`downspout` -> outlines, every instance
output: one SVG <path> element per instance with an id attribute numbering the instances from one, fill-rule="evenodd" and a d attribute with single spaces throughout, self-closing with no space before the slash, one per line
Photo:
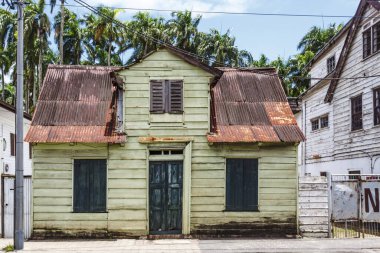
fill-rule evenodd
<path id="1" fill-rule="evenodd" d="M 304 134 L 305 140 L 302 144 L 302 165 L 304 176 L 307 174 L 306 165 L 306 154 L 307 130 L 306 124 L 307 120 L 306 118 L 307 114 L 307 101 L 304 102 L 303 111 L 303 122 L 302 129 Z"/>

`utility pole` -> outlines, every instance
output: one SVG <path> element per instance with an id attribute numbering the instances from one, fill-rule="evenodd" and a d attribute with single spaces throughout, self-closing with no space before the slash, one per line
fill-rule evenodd
<path id="1" fill-rule="evenodd" d="M 60 59 L 60 65 L 61 65 L 65 64 L 63 62 L 63 41 L 64 25 L 65 13 L 64 4 L 65 0 L 61 0 L 61 7 L 60 5 L 61 10 L 61 14 L 60 31 L 59 39 L 60 41 L 59 45 Z"/>
<path id="2" fill-rule="evenodd" d="M 23 72 L 24 66 L 23 62 L 24 54 L 24 38 L 23 40 L 24 25 L 23 12 L 24 4 L 23 0 L 17 0 L 18 24 L 17 54 L 17 76 L 16 99 L 16 158 L 15 189 L 15 211 L 14 234 L 14 246 L 16 250 L 22 250 L 24 247 L 24 218 L 23 193 L 24 189 L 23 184 L 24 177 L 23 158 L 23 115 L 24 111 L 23 106 Z"/>
<path id="3" fill-rule="evenodd" d="M 12 9 L 17 8 L 17 29 L 18 33 L 17 44 L 17 63 L 16 61 L 17 70 L 16 103 L 16 143 L 15 184 L 14 219 L 14 246 L 15 250 L 22 250 L 24 247 L 24 229 L 23 225 L 24 221 L 23 192 L 23 181 L 24 177 L 23 162 L 23 112 L 24 114 L 23 105 L 23 71 L 24 45 L 23 36 L 24 28 L 23 9 L 25 4 L 24 0 L 2 0 L 2 5 L 6 4 Z"/>

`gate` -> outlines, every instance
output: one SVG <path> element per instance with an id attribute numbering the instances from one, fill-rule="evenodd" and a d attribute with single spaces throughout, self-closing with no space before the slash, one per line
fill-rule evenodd
<path id="1" fill-rule="evenodd" d="M 380 175 L 331 175 L 331 181 L 330 179 L 331 189 L 330 199 L 331 207 L 330 214 L 332 231 L 334 238 L 355 238 L 376 237 L 380 237 L 380 198 L 379 194 L 380 184 Z"/>
<path id="2" fill-rule="evenodd" d="M 2 205 L 3 209 L 2 224 L 3 224 L 2 229 L 3 229 L 2 234 L 4 238 L 13 238 L 14 232 L 14 194 L 15 178 L 11 176 L 2 176 L 2 184 L 3 201 Z M 31 200 L 32 178 L 25 176 L 24 179 L 24 236 L 27 240 L 31 235 L 31 212 L 32 214 L 31 207 Z"/>

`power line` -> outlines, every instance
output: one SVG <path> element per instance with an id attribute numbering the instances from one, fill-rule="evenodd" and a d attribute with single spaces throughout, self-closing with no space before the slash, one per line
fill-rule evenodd
<path id="1" fill-rule="evenodd" d="M 371 16 L 366 16 L 344 15 L 332 15 L 314 14 L 302 13 L 304 14 L 288 13 L 276 13 L 254 12 L 240 12 L 218 11 L 212 11 L 192 10 L 188 10 L 193 13 L 208 14 L 213 14 L 234 15 L 238 15 L 261 16 L 271 16 L 294 17 L 298 17 L 321 18 L 364 18 L 362 19 L 374 18 Z M 115 9 L 127 10 L 136 11 L 144 11 L 167 12 L 183 12 L 186 10 L 170 9 L 144 8 L 120 7 L 110 6 L 106 6 L 102 5 L 98 7 L 101 7 Z M 69 4 L 64 5 L 68 7 L 87 8 L 85 6 L 79 5 Z M 49 3 L 45 5 L 50 5 Z"/>
<path id="2" fill-rule="evenodd" d="M 163 41 L 146 34 L 140 33 L 136 31 L 131 31 L 134 33 L 144 38 L 160 45 L 167 46 L 172 48 L 177 51 L 195 58 L 216 63 L 221 65 L 219 66 L 226 66 L 224 63 L 218 62 L 212 59 L 195 54 L 173 46 Z M 277 74 L 261 73 L 257 73 L 260 74 L 270 76 L 277 76 L 281 78 L 295 79 L 302 80 L 353 80 L 380 77 L 380 75 L 365 76 L 355 77 L 350 77 L 328 78 L 330 77 L 322 78 L 311 77 L 299 76 L 281 76 Z M 103 17 L 115 24 L 124 28 L 125 29 L 130 31 L 130 29 L 123 23 L 105 14 L 100 12 L 97 8 L 91 6 L 82 0 L 73 0 L 77 3 L 98 15 Z"/>
<path id="3" fill-rule="evenodd" d="M 165 46 L 170 47 L 177 51 L 195 58 L 203 60 L 209 61 L 220 64 L 220 66 L 227 66 L 223 63 L 222 63 L 215 61 L 215 60 L 204 57 L 198 55 L 179 48 L 178 47 L 174 47 L 170 44 L 161 40 L 146 34 L 140 33 L 136 31 L 131 31 L 129 27 L 126 25 L 118 20 L 111 17 L 101 12 L 96 8 L 91 6 L 85 2 L 81 0 L 74 0 L 74 1 L 83 6 L 94 13 L 105 18 L 111 22 L 117 25 L 142 37 L 147 40 L 150 40 L 156 44 Z"/>

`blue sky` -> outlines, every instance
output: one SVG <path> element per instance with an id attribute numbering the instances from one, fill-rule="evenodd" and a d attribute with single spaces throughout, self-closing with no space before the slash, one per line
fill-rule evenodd
<path id="1" fill-rule="evenodd" d="M 287 57 L 297 53 L 297 44 L 302 37 L 313 25 L 320 26 L 327 26 L 331 23 L 346 23 L 348 18 L 326 18 L 264 16 L 211 14 L 203 14 L 203 18 L 199 28 L 202 31 L 207 31 L 211 28 L 215 28 L 223 32 L 230 28 L 232 35 L 236 36 L 236 45 L 241 49 L 245 49 L 251 52 L 256 59 L 263 53 L 273 60 L 276 56 Z M 274 13 L 289 13 L 306 14 L 329 15 L 354 15 L 360 0 L 168 0 L 164 1 L 160 0 L 142 0 L 138 1 L 118 0 L 84 0 L 93 5 L 102 4 L 107 6 L 141 8 L 174 9 L 182 9 L 210 11 L 251 12 Z M 133 11 L 128 10 L 119 15 L 121 19 L 128 19 L 133 15 Z M 169 12 L 150 12 L 155 16 L 160 15 L 168 17 Z M 80 8 L 73 7 L 74 11 L 81 12 Z M 68 0 L 68 3 L 74 3 L 73 0 Z"/>
<path id="2" fill-rule="evenodd" d="M 200 31 L 208 32 L 212 27 L 224 32 L 230 29 L 232 35 L 236 37 L 236 45 L 241 49 L 245 49 L 252 53 L 256 60 L 263 53 L 272 60 L 279 56 L 286 58 L 297 53 L 297 44 L 305 33 L 313 26 L 327 27 L 330 23 L 346 23 L 350 18 L 293 17 L 272 16 L 233 15 L 218 14 L 202 14 L 202 20 L 199 27 Z M 93 6 L 101 5 L 114 7 L 163 9 L 213 11 L 244 12 L 271 13 L 312 14 L 321 15 L 354 15 L 360 0 L 163 0 L 83 0 Z M 137 11 L 126 10 L 119 14 L 120 19 L 127 20 L 131 18 Z M 77 13 L 83 14 L 88 12 L 86 8 L 74 7 L 69 6 L 68 8 Z M 170 12 L 163 12 L 151 11 L 152 16 L 159 16 L 170 17 Z M 79 5 L 73 0 L 65 0 L 70 5 Z M 48 6 L 46 11 L 50 12 L 50 6 Z M 57 7 L 53 13 L 53 16 L 58 9 Z M 45 0 L 47 4 L 51 1 Z"/>

